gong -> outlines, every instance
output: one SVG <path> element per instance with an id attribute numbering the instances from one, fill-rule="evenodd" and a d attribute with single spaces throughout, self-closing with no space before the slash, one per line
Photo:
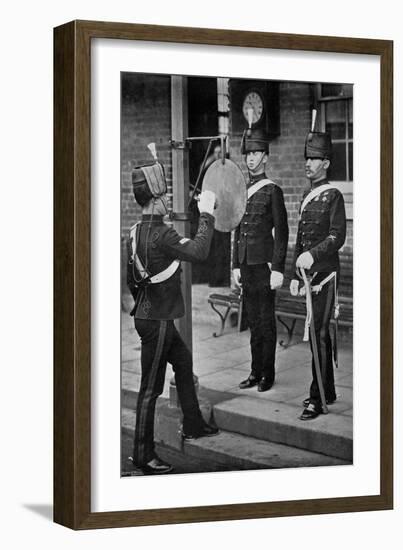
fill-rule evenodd
<path id="1" fill-rule="evenodd" d="M 239 224 L 245 212 L 247 199 L 246 182 L 243 174 L 240 168 L 232 161 L 226 158 L 224 164 L 220 158 L 211 164 L 204 177 L 202 185 L 202 190 L 209 190 L 214 192 L 216 196 L 217 205 L 214 211 L 215 223 L 215 229 L 222 232 L 229 232 L 236 228 Z"/>

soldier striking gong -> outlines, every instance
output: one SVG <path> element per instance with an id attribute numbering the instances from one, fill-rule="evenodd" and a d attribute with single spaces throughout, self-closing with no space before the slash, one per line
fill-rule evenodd
<path id="1" fill-rule="evenodd" d="M 206 423 L 202 417 L 194 385 L 191 354 L 174 325 L 174 319 L 184 316 L 184 304 L 181 291 L 180 272 L 180 260 L 199 261 L 207 258 L 214 229 L 214 216 L 215 193 L 206 190 L 201 194 L 199 203 L 200 217 L 197 234 L 193 240 L 181 237 L 173 228 L 163 222 L 163 216 L 167 214 L 166 182 L 163 168 L 154 155 L 156 163 L 136 168 L 132 174 L 133 191 L 136 200 L 142 208 L 142 220 L 131 228 L 128 244 L 128 262 L 127 279 L 129 288 L 135 301 L 135 305 L 131 313 L 134 317 L 135 327 L 141 339 L 141 382 L 137 405 L 133 463 L 146 474 L 162 474 L 171 471 L 172 467 L 157 456 L 154 449 L 154 420 L 156 401 L 163 390 L 167 361 L 173 366 L 179 400 L 183 413 L 183 438 L 188 439 L 217 435 L 218 429 Z"/>

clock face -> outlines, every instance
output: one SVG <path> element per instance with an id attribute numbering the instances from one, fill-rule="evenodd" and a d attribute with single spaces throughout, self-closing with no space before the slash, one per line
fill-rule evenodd
<path id="1" fill-rule="evenodd" d="M 262 118 L 263 112 L 263 100 L 260 94 L 255 91 L 250 91 L 245 97 L 243 103 L 242 109 L 245 119 L 249 122 L 248 110 L 251 109 L 253 110 L 252 120 L 252 124 L 256 123 Z"/>

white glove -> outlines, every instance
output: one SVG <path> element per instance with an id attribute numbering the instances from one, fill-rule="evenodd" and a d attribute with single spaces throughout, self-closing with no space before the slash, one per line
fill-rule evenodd
<path id="1" fill-rule="evenodd" d="M 270 279 L 270 286 L 272 290 L 273 290 L 277 289 L 282 287 L 284 277 L 282 273 L 276 271 L 272 271 Z"/>
<path id="2" fill-rule="evenodd" d="M 299 268 L 307 269 L 309 270 L 314 262 L 314 260 L 310 252 L 303 252 L 297 259 L 296 263 L 296 267 Z"/>
<path id="3" fill-rule="evenodd" d="M 202 212 L 208 213 L 212 215 L 215 207 L 216 200 L 216 196 L 214 192 L 209 190 L 204 190 L 200 195 L 198 203 L 198 208 L 200 213 L 204 213 Z"/>
<path id="4" fill-rule="evenodd" d="M 238 268 L 234 268 L 233 271 L 233 275 L 235 284 L 237 287 L 241 287 L 242 285 L 241 280 L 240 269 Z"/>
<path id="5" fill-rule="evenodd" d="M 297 296 L 299 291 L 299 281 L 296 279 L 292 279 L 290 285 L 290 292 L 292 296 Z"/>

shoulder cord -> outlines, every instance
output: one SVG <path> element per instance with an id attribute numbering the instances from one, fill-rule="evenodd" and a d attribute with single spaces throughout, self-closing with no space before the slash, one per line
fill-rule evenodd
<path id="1" fill-rule="evenodd" d="M 148 265 L 149 261 L 148 252 L 148 246 L 149 238 L 151 230 L 154 213 L 155 201 L 156 200 L 152 199 L 153 201 L 152 205 L 151 218 L 148 224 L 146 236 L 145 241 L 145 270 L 148 274 Z M 144 302 L 145 304 L 148 300 L 147 293 L 147 284 L 144 288 Z M 139 239 L 139 236 L 136 238 Z"/>
<path id="2" fill-rule="evenodd" d="M 148 271 L 148 259 L 149 261 L 148 254 L 148 245 L 151 228 L 154 214 L 155 201 L 152 199 L 153 200 L 151 216 L 150 222 L 149 222 L 146 235 L 145 244 L 145 270 Z"/>
<path id="3" fill-rule="evenodd" d="M 144 268 L 145 272 L 148 272 L 148 264 L 149 260 L 148 255 L 148 242 L 152 224 L 154 212 L 154 200 L 152 210 L 150 223 L 148 225 L 145 242 L 145 259 Z M 136 283 L 139 283 L 144 279 L 140 276 L 137 280 L 134 267 L 136 262 L 133 262 L 132 273 L 133 273 L 133 277 Z M 136 236 L 135 234 L 136 242 L 136 251 L 137 251 L 140 238 L 140 231 L 136 231 Z M 141 223 L 139 223 L 139 229 L 141 229 Z"/>

